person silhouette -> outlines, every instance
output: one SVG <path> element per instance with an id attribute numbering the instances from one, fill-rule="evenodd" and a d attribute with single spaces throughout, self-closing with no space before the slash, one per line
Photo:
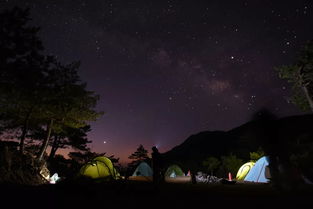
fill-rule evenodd
<path id="1" fill-rule="evenodd" d="M 161 155 L 158 150 L 156 146 L 153 146 L 152 149 L 153 153 L 152 151 L 152 160 L 153 176 L 153 182 L 156 184 L 160 183 L 162 174 L 161 173 Z"/>

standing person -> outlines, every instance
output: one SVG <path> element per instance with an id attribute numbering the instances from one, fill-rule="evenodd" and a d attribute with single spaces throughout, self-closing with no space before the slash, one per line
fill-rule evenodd
<path id="1" fill-rule="evenodd" d="M 160 183 L 162 175 L 161 172 L 161 155 L 158 150 L 156 146 L 152 147 L 152 160 L 153 176 L 153 182 L 157 184 Z"/>

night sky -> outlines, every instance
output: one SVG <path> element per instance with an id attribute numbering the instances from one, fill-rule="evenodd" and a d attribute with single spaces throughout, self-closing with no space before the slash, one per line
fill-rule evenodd
<path id="1" fill-rule="evenodd" d="M 158 144 L 160 152 L 164 152 L 183 142 L 189 135 L 208 130 L 230 130 L 250 120 L 253 113 L 263 107 L 267 107 L 279 116 L 302 114 L 290 101 L 290 85 L 278 77 L 274 67 L 293 63 L 299 50 L 308 40 L 313 39 L 313 1 L 295 0 L 235 0 L 185 1 L 181 0 L 165 1 L 134 0 L 130 1 L 122 0 L 111 1 L 99 0 L 0 0 L 0 10 L 16 5 L 30 8 L 32 20 L 31 24 L 42 27 L 40 34 L 44 44 L 46 53 L 56 55 L 64 63 L 81 60 L 79 73 L 83 81 L 87 82 L 89 90 L 97 92 L 101 97 L 96 109 L 106 112 L 98 121 L 91 123 L 92 131 L 88 136 L 93 142 L 90 147 L 97 152 L 106 152 L 121 158 L 122 163 L 141 144 L 151 152 L 151 147 Z"/>

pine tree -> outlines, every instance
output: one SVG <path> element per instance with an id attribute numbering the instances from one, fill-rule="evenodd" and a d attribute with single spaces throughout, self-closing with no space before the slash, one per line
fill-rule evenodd
<path id="1" fill-rule="evenodd" d="M 38 36 L 39 27 L 28 26 L 29 19 L 29 9 L 21 9 L 16 7 L 11 10 L 7 10 L 0 14 L 0 113 L 3 130 L 14 129 L 20 130 L 18 138 L 20 139 L 20 151 L 23 152 L 24 148 L 24 142 L 33 118 L 36 113 L 38 100 L 43 96 L 40 90 L 43 85 L 43 68 L 46 62 L 46 58 L 41 54 L 43 49 L 42 43 Z"/>
<path id="2" fill-rule="evenodd" d="M 41 160 L 50 140 L 51 132 L 59 133 L 62 129 L 62 127 L 79 128 L 86 126 L 88 121 L 95 121 L 102 113 L 94 110 L 95 107 L 100 97 L 93 92 L 86 90 L 86 84 L 81 82 L 77 72 L 79 65 L 80 64 L 75 62 L 65 66 L 54 60 L 54 65 L 47 71 L 46 84 L 46 93 L 47 97 L 43 104 L 43 108 L 41 114 L 41 119 L 46 125 L 46 136 L 42 144 L 41 149 L 38 155 L 38 159 Z"/>
<path id="3" fill-rule="evenodd" d="M 51 149 L 49 157 L 50 160 L 54 157 L 56 153 L 59 148 L 65 149 L 66 148 L 71 148 L 78 151 L 87 151 L 88 149 L 87 144 L 92 142 L 88 140 L 87 136 L 87 132 L 91 131 L 90 126 L 88 125 L 80 128 L 77 128 L 63 127 L 61 132 L 53 134 L 52 139 L 50 143 Z"/>
<path id="4" fill-rule="evenodd" d="M 141 162 L 145 161 L 149 159 L 148 152 L 143 146 L 144 145 L 140 144 L 136 151 L 129 156 L 128 158 L 132 160 L 132 161 L 133 162 L 129 163 L 129 167 L 134 167 L 136 166 Z"/>

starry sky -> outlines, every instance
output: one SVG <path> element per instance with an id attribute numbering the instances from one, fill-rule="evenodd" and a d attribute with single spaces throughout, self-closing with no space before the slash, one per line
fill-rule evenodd
<path id="1" fill-rule="evenodd" d="M 39 34 L 43 41 L 46 53 L 55 55 L 64 63 L 81 60 L 79 73 L 83 81 L 87 82 L 89 90 L 97 92 L 101 97 L 96 109 L 106 112 L 99 120 L 91 123 L 92 131 L 87 135 L 93 142 L 90 146 L 93 151 L 114 154 L 123 164 L 140 143 L 150 152 L 152 146 L 158 145 L 160 151 L 164 152 L 183 142 L 187 137 L 200 131 L 229 130 L 249 121 L 253 113 L 263 107 L 268 108 L 280 117 L 304 113 L 290 103 L 290 84 L 280 79 L 273 67 L 290 64 L 294 62 L 298 52 L 307 41 L 313 38 L 313 2 L 308 0 L 239 0 L 233 1 L 227 0 L 170 0 L 166 1 L 138 0 L 127 1 L 123 0 L 0 0 L 0 11 L 14 6 L 29 7 L 32 19 L 31 24 L 42 28 Z"/>

